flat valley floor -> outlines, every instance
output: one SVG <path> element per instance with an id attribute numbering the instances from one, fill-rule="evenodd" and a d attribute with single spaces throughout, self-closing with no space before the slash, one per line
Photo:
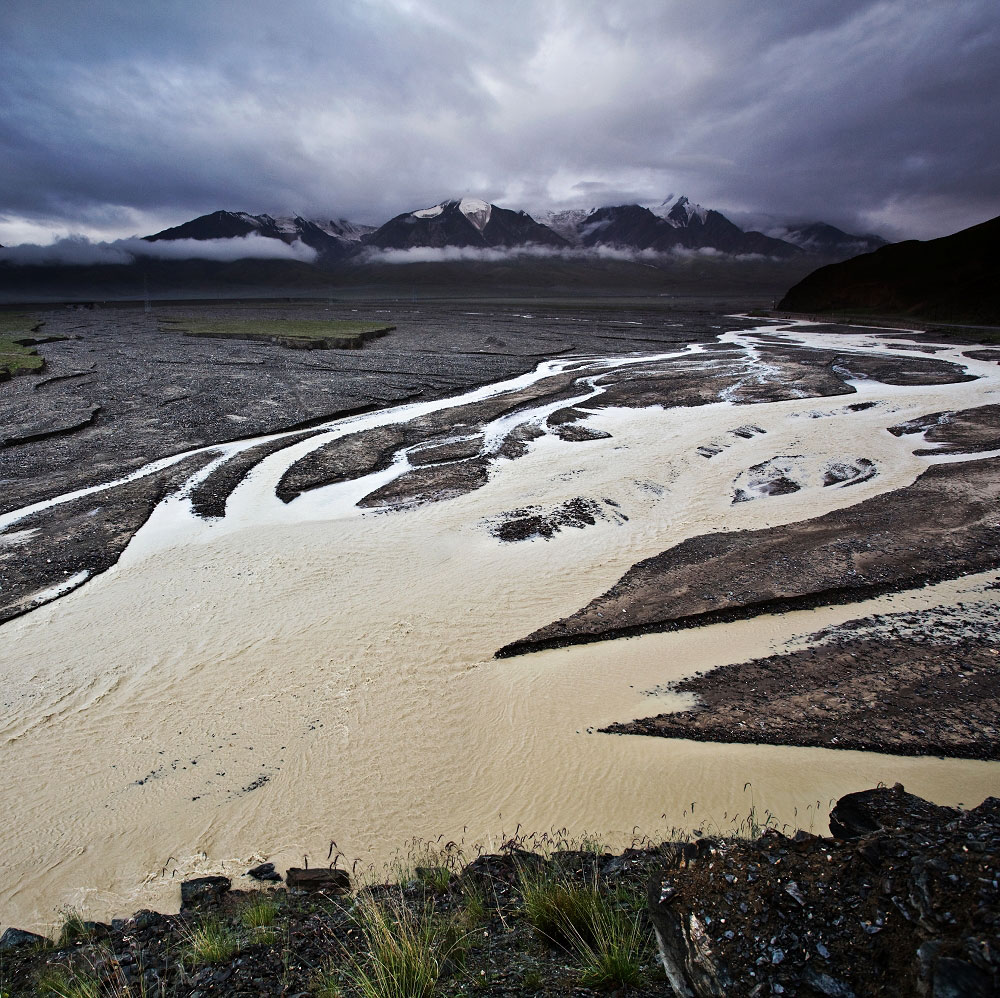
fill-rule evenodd
<path id="1" fill-rule="evenodd" d="M 681 828 L 729 831 L 753 808 L 780 824 L 823 832 L 830 799 L 886 781 L 940 803 L 974 805 L 999 790 L 997 597 L 1000 577 L 1000 351 L 969 344 L 936 344 L 924 334 L 748 317 L 722 302 L 640 299 L 188 305 L 39 311 L 43 371 L 0 384 L 0 634 L 2 798 L 0 921 L 25 927 L 47 925 L 66 904 L 99 916 L 177 905 L 178 881 L 194 873 L 240 874 L 256 861 L 323 864 L 333 847 L 362 869 L 386 863 L 415 836 L 496 846 L 516 829 L 586 831 L 616 844 Z M 397 329 L 360 350 L 287 350 L 264 343 L 184 338 L 166 320 L 203 309 L 216 315 L 379 320 Z"/>

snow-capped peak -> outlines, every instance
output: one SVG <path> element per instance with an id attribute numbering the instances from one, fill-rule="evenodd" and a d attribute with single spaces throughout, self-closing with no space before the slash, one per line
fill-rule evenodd
<path id="1" fill-rule="evenodd" d="M 492 211 L 492 205 L 481 199 L 475 198 L 464 198 L 460 199 L 450 199 L 433 206 L 411 212 L 412 217 L 423 219 L 429 219 L 439 216 L 448 208 L 456 207 L 481 232 L 489 222 Z"/>
<path id="2" fill-rule="evenodd" d="M 675 228 L 687 228 L 696 217 L 703 224 L 709 211 L 698 204 L 694 204 L 685 196 L 675 197 L 672 193 L 658 205 L 650 208 L 653 213 L 666 221 Z"/>
<path id="3" fill-rule="evenodd" d="M 482 231 L 490 220 L 492 208 L 490 204 L 480 199 L 472 198 L 463 198 L 459 204 L 459 209 L 478 230 Z"/>

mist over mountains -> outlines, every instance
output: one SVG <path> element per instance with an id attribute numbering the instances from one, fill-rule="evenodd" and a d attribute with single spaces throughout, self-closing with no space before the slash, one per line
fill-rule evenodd
<path id="1" fill-rule="evenodd" d="M 823 222 L 786 226 L 779 236 L 740 228 L 719 211 L 695 204 L 686 197 L 670 197 L 654 207 L 631 204 L 541 214 L 537 220 L 526 212 L 504 208 L 476 198 L 454 198 L 397 215 L 379 226 L 363 225 L 342 218 L 319 219 L 219 210 L 147 236 L 96 244 L 80 238 L 62 240 L 49 246 L 18 246 L 0 250 L 0 264 L 43 265 L 132 264 L 137 258 L 229 260 L 252 259 L 287 259 L 327 268 L 341 265 L 501 259 L 512 254 L 521 256 L 610 257 L 625 260 L 696 254 L 785 260 L 813 256 L 833 262 L 886 244 L 879 236 L 849 234 Z"/>

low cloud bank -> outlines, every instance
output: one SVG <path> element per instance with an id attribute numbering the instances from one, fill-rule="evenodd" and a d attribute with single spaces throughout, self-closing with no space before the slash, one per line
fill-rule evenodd
<path id="1" fill-rule="evenodd" d="M 67 265 L 132 264 L 139 258 L 174 260 L 193 259 L 227 262 L 243 259 L 277 259 L 313 263 L 317 256 L 316 251 L 300 241 L 288 243 L 251 233 L 245 236 L 211 240 L 197 240 L 189 239 L 148 242 L 138 236 L 109 242 L 95 242 L 83 236 L 71 236 L 47 245 L 26 244 L 0 249 L 0 263 L 15 265 Z"/>
<path id="2" fill-rule="evenodd" d="M 605 246 L 556 248 L 543 246 L 525 246 L 509 248 L 455 247 L 414 247 L 403 249 L 367 249 L 362 258 L 364 262 L 376 264 L 402 264 L 468 262 L 506 262 L 536 259 L 579 261 L 610 260 L 654 265 L 691 259 L 759 260 L 770 259 L 757 254 L 735 256 L 710 248 L 692 249 L 678 247 L 668 252 Z"/>

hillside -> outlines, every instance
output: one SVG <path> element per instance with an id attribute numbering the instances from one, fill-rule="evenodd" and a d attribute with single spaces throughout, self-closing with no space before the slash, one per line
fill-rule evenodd
<path id="1" fill-rule="evenodd" d="M 1000 321 L 1000 216 L 949 236 L 924 242 L 912 240 L 885 246 L 871 253 L 819 268 L 789 290 L 779 304 L 779 308 L 802 312 L 846 311 L 859 313 L 907 315 L 928 319 L 991 323 Z"/>

